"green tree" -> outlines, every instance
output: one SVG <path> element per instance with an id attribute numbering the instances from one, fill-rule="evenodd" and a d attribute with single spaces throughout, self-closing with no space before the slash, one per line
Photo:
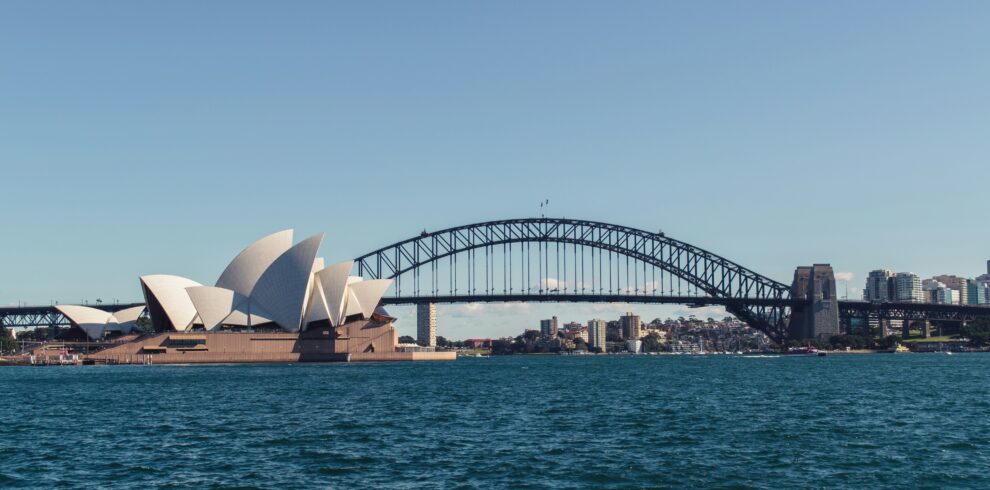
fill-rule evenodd
<path id="1" fill-rule="evenodd" d="M 137 319 L 135 323 L 142 331 L 147 332 L 153 332 L 154 330 L 153 325 L 151 321 L 149 316 L 143 315 Z"/>
<path id="2" fill-rule="evenodd" d="M 881 349 L 891 349 L 895 347 L 900 344 L 901 340 L 900 336 L 894 335 L 890 335 L 879 340 L 876 344 L 876 348 Z"/>
<path id="3" fill-rule="evenodd" d="M 513 342 L 501 339 L 497 339 L 492 341 L 492 345 L 491 352 L 494 355 L 510 355 L 514 353 Z"/>
<path id="4" fill-rule="evenodd" d="M 964 336 L 968 338 L 971 345 L 979 347 L 990 345 L 990 317 L 979 317 L 963 327 L 960 332 Z"/>
<path id="5" fill-rule="evenodd" d="M 399 339 L 399 343 L 404 343 L 409 344 L 414 343 L 416 342 L 414 338 L 410 336 L 406 335 L 407 336 L 400 336 Z"/>
<path id="6" fill-rule="evenodd" d="M 17 347 L 17 343 L 10 331 L 4 327 L 0 327 L 0 353 L 4 353 L 11 352 L 15 351 Z"/>
<path id="7" fill-rule="evenodd" d="M 651 333 L 645 336 L 641 339 L 643 343 L 642 346 L 643 352 L 659 352 L 663 350 L 663 344 L 661 338 L 659 334 L 655 332 L 651 332 Z"/>

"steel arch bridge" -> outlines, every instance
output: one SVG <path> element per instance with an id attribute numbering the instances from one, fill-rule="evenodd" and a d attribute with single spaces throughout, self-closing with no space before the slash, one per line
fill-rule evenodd
<path id="1" fill-rule="evenodd" d="M 792 300 L 790 286 L 768 278 L 716 254 L 656 232 L 595 221 L 542 217 L 483 222 L 431 232 L 424 231 L 419 235 L 379 249 L 355 259 L 358 275 L 369 279 L 390 278 L 395 280 L 391 294 L 382 300 L 386 304 L 534 301 L 539 302 L 611 302 L 722 305 L 728 311 L 777 342 L 786 340 L 789 310 L 799 302 Z"/>

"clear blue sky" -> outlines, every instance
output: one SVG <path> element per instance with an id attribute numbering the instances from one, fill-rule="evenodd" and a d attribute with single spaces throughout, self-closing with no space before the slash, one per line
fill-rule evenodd
<path id="1" fill-rule="evenodd" d="M 712 250 L 781 281 L 789 281 L 795 265 L 826 262 L 855 275 L 854 288 L 872 268 L 979 275 L 990 256 L 987 191 L 990 173 L 990 2 L 575 2 L 7 2 L 0 4 L 0 207 L 0 304 L 66 302 L 93 299 L 141 300 L 137 276 L 164 271 L 211 283 L 242 246 L 267 233 L 292 226 L 299 236 L 327 231 L 323 252 L 329 260 L 347 259 L 418 232 L 488 219 L 537 215 L 540 200 L 551 199 L 551 215 L 588 218 L 653 229 Z M 497 320 L 469 306 L 442 308 L 441 333 L 451 337 L 512 334 L 554 311 L 565 321 L 612 315 L 625 306 L 550 306 L 505 307 Z M 672 308 L 637 308 L 646 317 L 676 313 Z"/>

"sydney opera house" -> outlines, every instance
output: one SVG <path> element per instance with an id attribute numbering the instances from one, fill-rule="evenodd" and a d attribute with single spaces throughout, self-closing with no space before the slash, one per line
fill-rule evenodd
<path id="1" fill-rule="evenodd" d="M 141 306 L 112 313 L 83 306 L 59 305 L 58 309 L 90 339 L 99 340 L 109 333 L 125 335 L 126 341 L 87 356 L 91 361 L 117 363 L 176 363 L 425 360 L 454 359 L 454 353 L 429 351 L 399 346 L 394 320 L 379 304 L 392 280 L 366 280 L 350 274 L 354 262 L 349 261 L 326 266 L 318 253 L 324 235 L 312 236 L 293 245 L 293 230 L 285 230 L 265 237 L 250 245 L 234 258 L 211 287 L 180 276 L 159 274 L 142 276 L 140 281 L 154 333 L 143 333 L 135 326 L 145 307 Z"/>

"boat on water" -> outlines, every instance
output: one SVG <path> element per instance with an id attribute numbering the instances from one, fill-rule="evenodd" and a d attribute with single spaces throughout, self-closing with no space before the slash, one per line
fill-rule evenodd
<path id="1" fill-rule="evenodd" d="M 793 356 L 802 356 L 813 357 L 811 356 L 822 357 L 827 356 L 827 352 L 821 351 L 813 347 L 809 346 L 807 347 L 792 347 L 781 353 L 782 355 Z"/>

